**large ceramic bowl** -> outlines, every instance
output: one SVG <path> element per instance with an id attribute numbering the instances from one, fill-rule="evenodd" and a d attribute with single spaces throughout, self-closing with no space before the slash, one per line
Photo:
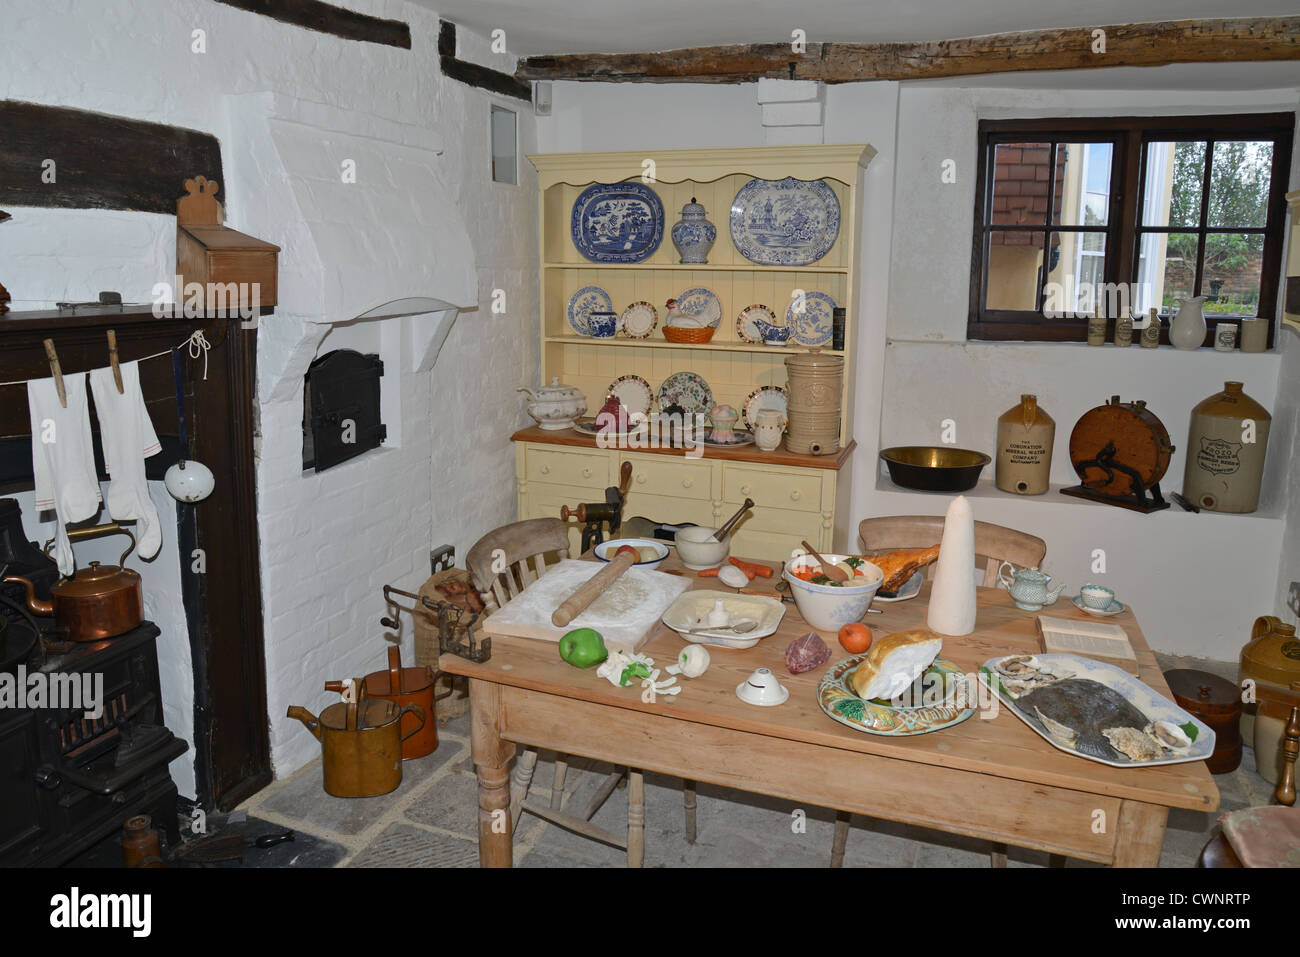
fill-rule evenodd
<path id="1" fill-rule="evenodd" d="M 641 559 L 633 566 L 651 570 L 658 568 L 669 553 L 668 547 L 664 542 L 652 539 L 630 538 L 623 538 L 606 541 L 596 546 L 594 550 L 596 557 L 603 561 L 612 561 L 619 546 L 629 545 L 637 549 L 653 549 L 658 558 L 652 559 Z"/>
<path id="2" fill-rule="evenodd" d="M 843 625 L 859 621 L 864 617 L 876 593 L 883 583 L 883 571 L 869 562 L 862 567 L 867 572 L 862 584 L 822 585 L 806 581 L 793 574 L 794 570 L 821 565 L 811 554 L 787 562 L 782 576 L 789 584 L 798 610 L 807 623 L 818 631 L 836 633 Z M 849 556 L 825 554 L 825 558 L 834 564 Z"/>

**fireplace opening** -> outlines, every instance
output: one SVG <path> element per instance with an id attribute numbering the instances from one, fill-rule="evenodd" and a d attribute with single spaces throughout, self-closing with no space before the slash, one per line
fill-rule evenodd
<path id="1" fill-rule="evenodd" d="M 303 395 L 303 469 L 320 472 L 381 446 L 387 437 L 387 428 L 381 419 L 381 378 L 384 373 L 384 364 L 377 354 L 366 354 L 350 349 L 339 349 L 321 355 L 311 363 L 305 376 Z"/>

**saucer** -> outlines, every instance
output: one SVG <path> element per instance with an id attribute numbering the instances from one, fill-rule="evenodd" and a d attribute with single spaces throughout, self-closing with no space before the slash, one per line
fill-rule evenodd
<path id="1" fill-rule="evenodd" d="M 1082 599 L 1078 596 L 1073 596 L 1070 601 L 1079 609 L 1091 615 L 1107 617 L 1118 614 L 1126 610 L 1126 606 L 1114 598 L 1106 609 L 1093 609 L 1083 604 Z"/>

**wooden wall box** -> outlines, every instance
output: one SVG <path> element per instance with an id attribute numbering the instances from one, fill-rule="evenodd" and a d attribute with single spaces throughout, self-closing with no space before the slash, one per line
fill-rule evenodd
<path id="1" fill-rule="evenodd" d="M 253 306 L 253 284 L 257 284 L 257 305 L 262 308 L 275 307 L 277 296 L 277 262 L 278 246 L 239 232 L 222 225 L 177 224 L 177 271 L 186 285 L 193 282 L 202 283 L 205 289 L 205 310 L 222 308 L 219 298 L 226 297 L 225 309 L 241 308 L 246 309 Z M 209 288 L 208 283 L 219 284 L 237 283 L 238 302 L 231 302 L 225 291 Z M 176 290 L 177 302 L 183 301 L 182 290 Z"/>

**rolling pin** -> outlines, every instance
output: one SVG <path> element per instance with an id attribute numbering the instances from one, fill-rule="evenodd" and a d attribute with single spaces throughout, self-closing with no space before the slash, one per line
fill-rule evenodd
<path id="1" fill-rule="evenodd" d="M 584 610 L 623 573 L 637 562 L 639 557 L 628 552 L 617 555 L 590 579 L 580 586 L 561 603 L 551 617 L 552 623 L 557 627 L 565 627 Z"/>

